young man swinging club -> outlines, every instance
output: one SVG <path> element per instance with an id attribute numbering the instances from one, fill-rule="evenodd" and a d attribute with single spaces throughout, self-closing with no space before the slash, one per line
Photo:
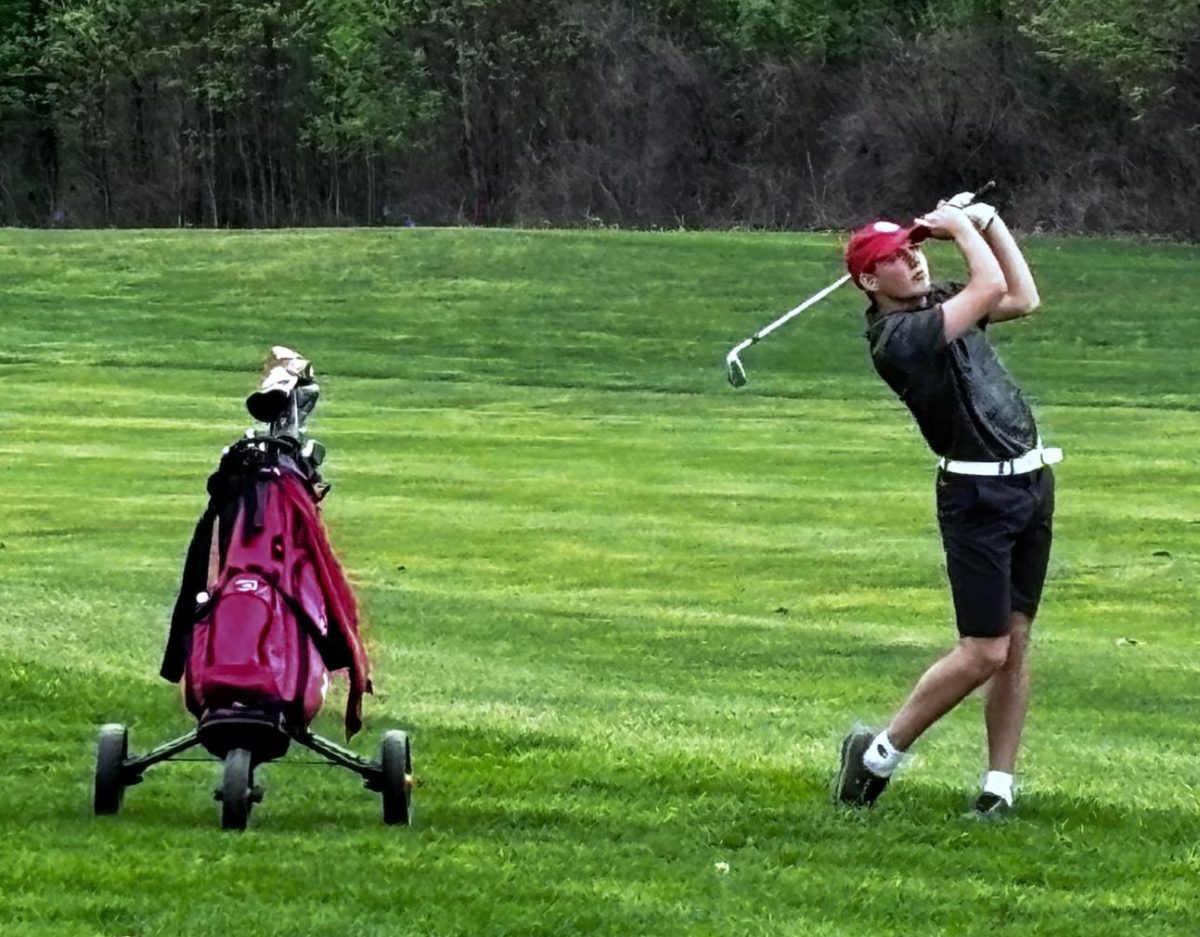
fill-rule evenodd
<path id="1" fill-rule="evenodd" d="M 1038 608 L 1051 545 L 1054 481 L 1049 465 L 1061 460 L 1061 450 L 1044 449 L 1032 414 L 1014 380 L 999 361 L 985 334 L 989 325 L 1029 314 L 1040 304 L 1036 286 L 1017 244 L 992 206 L 974 203 L 965 192 L 905 227 L 881 220 L 854 231 L 844 256 L 851 278 L 870 297 L 866 335 L 875 369 L 911 411 L 925 439 L 937 456 L 936 503 L 959 634 L 958 644 L 927 669 L 886 729 L 853 731 L 843 742 L 835 797 L 846 805 L 862 807 L 873 804 L 912 745 L 927 729 L 974 690 L 987 683 L 985 714 L 989 767 L 974 809 L 978 815 L 1003 815 L 1012 807 L 1014 767 L 1028 703 L 1029 683 L 1026 659 L 1030 628 Z M 967 284 L 931 284 L 920 241 L 927 237 L 953 240 L 968 262 Z"/>

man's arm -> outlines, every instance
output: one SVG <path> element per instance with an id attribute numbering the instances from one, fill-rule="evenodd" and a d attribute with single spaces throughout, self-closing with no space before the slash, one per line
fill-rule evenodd
<path id="1" fill-rule="evenodd" d="M 980 321 L 988 317 L 997 309 L 1008 292 L 1007 281 L 996 254 L 976 228 L 975 224 L 961 209 L 945 203 L 916 221 L 929 228 L 933 237 L 941 239 L 953 239 L 966 261 L 969 272 L 968 283 L 961 291 L 943 303 L 943 329 L 946 342 L 950 343 L 965 334 Z"/>
<path id="2" fill-rule="evenodd" d="M 1040 297 L 1030 269 L 1013 236 L 1000 216 L 993 212 L 982 234 L 997 259 L 1006 280 L 1008 291 L 988 316 L 988 321 L 994 323 L 1030 315 L 1040 304 Z"/>
<path id="3" fill-rule="evenodd" d="M 1008 285 L 1008 292 L 988 317 L 988 322 L 999 322 L 1028 315 L 1040 305 L 1040 298 L 1030 270 L 1011 233 L 992 205 L 973 201 L 974 193 L 963 192 L 951 198 L 947 203 L 962 208 L 979 229 L 998 260 Z"/>

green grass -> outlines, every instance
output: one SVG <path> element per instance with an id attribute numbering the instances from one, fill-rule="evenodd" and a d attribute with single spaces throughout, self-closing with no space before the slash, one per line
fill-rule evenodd
<path id="1" fill-rule="evenodd" d="M 839 738 L 854 722 L 880 723 L 954 635 L 933 514 L 931 460 L 907 415 L 868 366 L 855 294 L 848 288 L 745 355 L 751 385 L 736 393 L 723 382 L 724 352 L 840 273 L 835 238 L 815 235 L 410 230 L 254 233 L 0 233 L 0 734 L 0 933 L 6 935 L 510 935 L 1192 934 L 1200 900 L 1198 549 L 1196 293 L 1200 288 L 1200 250 L 1188 246 L 1038 239 L 1028 246 L 1045 304 L 1034 319 L 995 330 L 1002 355 L 1033 398 L 1047 442 L 1060 445 L 1058 538 L 1034 652 L 1034 701 L 1021 770 L 1021 813 L 1011 823 L 979 826 L 962 816 L 982 772 L 981 704 L 972 698 L 924 738 L 902 778 L 867 816 L 834 811 L 826 796 Z M 183 553 L 219 450 L 248 424 L 241 404 L 268 344 L 291 343 L 315 359 L 325 391 L 313 432 L 329 446 L 327 523 L 363 604 L 377 687 L 356 749 L 372 755 L 384 730 L 404 726 L 415 736 L 418 826 L 384 828 L 377 799 L 346 772 L 280 762 L 262 771 L 268 794 L 244 836 L 218 831 L 215 762 L 155 767 L 116 818 L 92 818 L 89 790 L 97 725 L 125 721 L 140 751 L 190 727 L 176 690 L 155 676 Z M 318 731 L 337 737 L 340 696 L 318 719 Z M 934 267 L 959 270 L 944 249 Z"/>

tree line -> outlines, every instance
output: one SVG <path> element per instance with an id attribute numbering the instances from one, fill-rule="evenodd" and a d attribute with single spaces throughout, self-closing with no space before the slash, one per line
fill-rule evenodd
<path id="1" fill-rule="evenodd" d="M 271 227 L 292 225 L 454 223 L 548 225 L 842 227 L 875 212 L 902 214 L 976 182 L 997 178 L 1003 207 L 1018 226 L 1058 230 L 1200 235 L 1191 199 L 1200 184 L 1200 3 L 1185 0 L 540 0 L 4 0 L 0 15 L 0 223 L 18 225 Z"/>

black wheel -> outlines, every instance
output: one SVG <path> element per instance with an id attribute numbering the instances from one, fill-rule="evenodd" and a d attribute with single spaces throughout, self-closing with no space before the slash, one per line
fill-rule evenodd
<path id="1" fill-rule="evenodd" d="M 411 825 L 413 819 L 412 792 L 413 784 L 411 746 L 407 733 L 397 730 L 386 732 L 382 742 L 380 759 L 382 779 L 381 787 L 383 804 L 383 819 L 386 824 Z"/>
<path id="2" fill-rule="evenodd" d="M 224 761 L 221 795 L 222 810 L 221 823 L 223 829 L 244 830 L 247 824 L 253 798 L 252 783 L 252 760 L 250 750 L 236 748 L 228 751 Z"/>
<path id="3" fill-rule="evenodd" d="M 97 751 L 93 802 L 95 815 L 110 815 L 118 813 L 122 805 L 125 787 L 122 769 L 128 755 L 128 730 L 122 724 L 105 724 L 100 730 Z"/>

